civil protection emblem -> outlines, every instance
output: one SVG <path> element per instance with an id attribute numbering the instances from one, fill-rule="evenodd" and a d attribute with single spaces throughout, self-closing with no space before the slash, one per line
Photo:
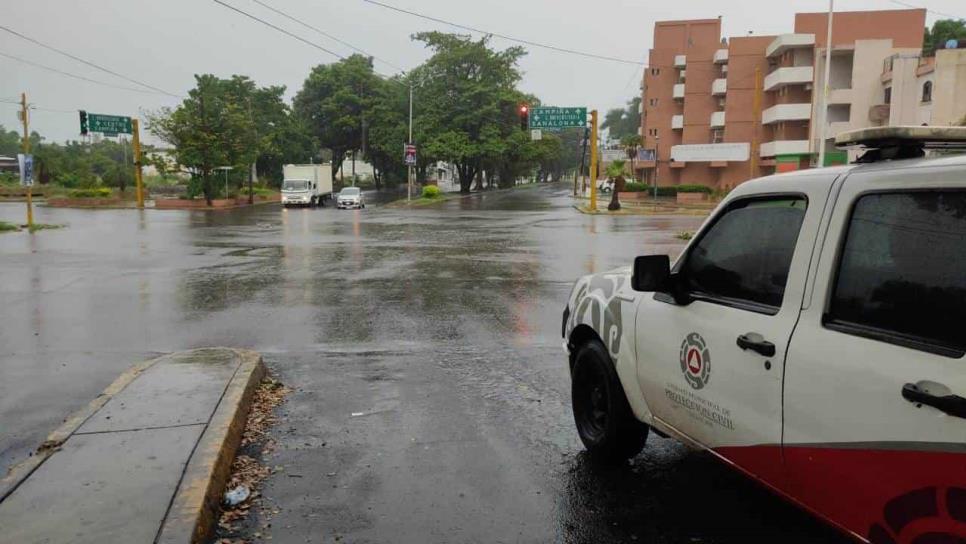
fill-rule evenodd
<path id="1" fill-rule="evenodd" d="M 704 339 L 695 331 L 686 336 L 680 348 L 679 360 L 682 372 L 686 380 L 693 389 L 702 389 L 708 382 L 710 377 L 711 363 L 710 352 Z"/>

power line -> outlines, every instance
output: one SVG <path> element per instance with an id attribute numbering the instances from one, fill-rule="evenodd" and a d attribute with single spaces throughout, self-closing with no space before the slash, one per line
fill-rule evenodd
<path id="1" fill-rule="evenodd" d="M 349 48 L 366 56 L 371 57 L 396 70 L 402 72 L 406 72 L 406 70 L 396 65 L 385 60 L 370 54 L 364 50 L 353 45 L 314 26 L 304 22 L 294 17 L 259 0 L 251 0 L 254 2 L 296 23 L 316 32 L 321 35 L 337 42 Z"/>
<path id="2" fill-rule="evenodd" d="M 249 18 L 259 22 L 304 43 L 338 58 L 345 61 L 345 57 L 339 54 L 307 40 L 295 34 L 281 28 L 267 21 L 235 7 L 220 0 L 213 0 L 214 2 Z"/>
<path id="3" fill-rule="evenodd" d="M 19 37 L 25 40 L 45 48 L 92 67 L 130 82 L 175 98 L 181 98 L 181 96 L 171 93 L 157 87 L 141 82 L 118 73 L 112 70 L 103 67 L 54 47 L 43 43 L 0 24 L 0 29 Z"/>
<path id="4" fill-rule="evenodd" d="M 902 6 L 909 8 L 918 9 L 924 9 L 928 12 L 945 17 L 960 20 L 966 20 L 966 17 L 960 16 L 955 15 L 934 10 L 921 6 L 911 4 L 898 0 L 887 0 L 894 4 Z"/>
<path id="5" fill-rule="evenodd" d="M 148 94 L 162 94 L 156 91 L 116 85 L 67 72 L 12 55 L 0 52 L 0 56 L 4 57 L 29 65 L 76 79 L 85 81 L 117 89 Z"/>
<path id="6" fill-rule="evenodd" d="M 641 66 L 641 62 L 604 55 L 586 52 L 530 41 L 480 29 L 444 20 L 412 11 L 407 10 L 379 2 L 375 0 L 362 0 L 365 2 L 394 11 L 439 23 L 481 34 L 490 35 L 507 40 L 528 45 L 565 53 L 603 60 Z"/>

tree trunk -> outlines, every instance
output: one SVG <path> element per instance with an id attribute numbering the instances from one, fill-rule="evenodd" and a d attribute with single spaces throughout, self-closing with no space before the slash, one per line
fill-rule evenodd
<path id="1" fill-rule="evenodd" d="M 613 211 L 620 210 L 621 206 L 619 200 L 619 193 L 625 189 L 625 180 L 622 176 L 618 176 L 615 180 L 614 186 L 612 192 L 611 201 L 608 206 L 608 210 Z"/>
<path id="2" fill-rule="evenodd" d="M 475 171 L 468 165 L 462 164 L 457 164 L 457 171 L 459 179 L 460 193 L 465 194 L 470 192 L 471 185 L 475 175 Z"/>
<path id="3" fill-rule="evenodd" d="M 205 197 L 207 206 L 212 206 L 212 202 L 213 198 L 211 184 L 209 175 L 204 175 L 202 179 L 202 185 L 204 197 Z"/>

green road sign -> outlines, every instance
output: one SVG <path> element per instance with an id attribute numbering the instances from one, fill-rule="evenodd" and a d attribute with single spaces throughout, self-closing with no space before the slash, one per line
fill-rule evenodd
<path id="1" fill-rule="evenodd" d="M 119 133 L 132 134 L 132 123 L 130 117 L 87 113 L 88 129 L 91 132 L 100 132 L 106 135 L 111 134 L 115 135 Z"/>
<path id="2" fill-rule="evenodd" d="M 531 107 L 529 115 L 529 126 L 531 129 L 585 127 L 587 122 L 587 111 L 586 107 Z"/>

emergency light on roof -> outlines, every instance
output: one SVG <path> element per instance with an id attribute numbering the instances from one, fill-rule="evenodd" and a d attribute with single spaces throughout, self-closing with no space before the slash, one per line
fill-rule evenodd
<path id="1" fill-rule="evenodd" d="M 876 162 L 884 160 L 914 158 L 924 156 L 924 149 L 959 149 L 966 150 L 966 127 L 944 126 L 887 126 L 861 129 L 843 132 L 836 137 L 835 143 L 838 148 L 861 147 L 869 150 L 855 162 L 861 163 Z"/>

